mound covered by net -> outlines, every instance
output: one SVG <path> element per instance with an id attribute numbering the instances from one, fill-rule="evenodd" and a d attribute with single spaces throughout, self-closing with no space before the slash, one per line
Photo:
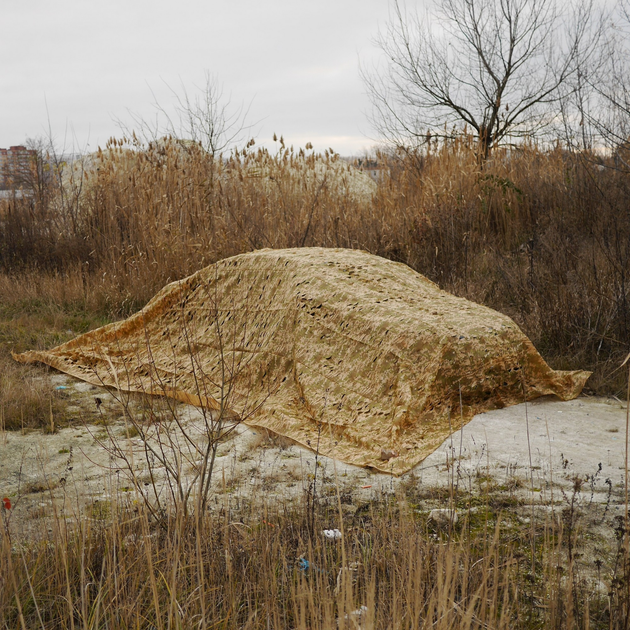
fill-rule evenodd
<path id="1" fill-rule="evenodd" d="M 42 362 L 82 380 L 123 390 L 170 396 L 186 403 L 227 411 L 249 425 L 263 427 L 306 446 L 349 463 L 401 475 L 424 459 L 454 430 L 480 412 L 552 394 L 566 401 L 579 395 L 590 373 L 551 370 L 513 320 L 493 310 L 451 295 L 405 265 L 355 250 L 305 248 L 257 251 L 222 260 L 182 280 L 167 285 L 138 314 L 80 336 L 49 351 L 23 353 L 14 357 L 21 362 Z"/>

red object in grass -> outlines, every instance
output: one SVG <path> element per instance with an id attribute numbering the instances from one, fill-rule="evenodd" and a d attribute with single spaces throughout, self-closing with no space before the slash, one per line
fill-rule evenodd
<path id="1" fill-rule="evenodd" d="M 5 497 L 2 501 L 5 509 L 8 510 L 12 509 L 11 508 L 11 503 L 9 498 Z"/>

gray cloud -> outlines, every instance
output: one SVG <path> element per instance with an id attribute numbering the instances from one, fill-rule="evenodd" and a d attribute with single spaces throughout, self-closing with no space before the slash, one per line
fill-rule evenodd
<path id="1" fill-rule="evenodd" d="M 341 153 L 355 152 L 373 143 L 362 134 L 370 131 L 364 112 L 369 107 L 358 73 L 358 58 L 370 60 L 376 53 L 370 41 L 387 15 L 387 0 L 319 0 L 313 3 L 300 0 L 239 0 L 223 1 L 109 0 L 105 3 L 86 0 L 31 1 L 16 3 L 0 0 L 3 32 L 0 47 L 3 111 L 0 120 L 0 147 L 46 133 L 48 115 L 58 142 L 68 133 L 81 148 L 94 149 L 112 135 L 121 135 L 114 119 L 129 121 L 128 109 L 144 117 L 154 116 L 153 95 L 167 108 L 173 103 L 168 86 L 177 89 L 182 83 L 191 92 L 203 82 L 206 70 L 217 76 L 234 103 L 251 103 L 250 121 L 257 121 L 258 140 L 268 144 L 274 131 L 297 144 L 310 140 L 321 150 L 330 142 Z"/>

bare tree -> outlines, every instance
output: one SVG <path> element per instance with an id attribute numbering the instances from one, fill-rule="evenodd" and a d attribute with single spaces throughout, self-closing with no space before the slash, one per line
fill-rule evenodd
<path id="1" fill-rule="evenodd" d="M 452 125 L 456 134 L 466 129 L 477 135 L 480 158 L 486 159 L 495 145 L 508 136 L 515 137 L 539 131 L 554 120 L 561 91 L 577 71 L 578 59 L 591 53 L 598 40 L 592 29 L 593 0 L 578 0 L 579 4 L 571 7 L 570 15 L 560 13 L 555 0 L 437 0 L 436 10 L 423 17 L 408 14 L 398 0 L 394 0 L 390 22 L 375 40 L 387 59 L 387 71 L 363 70 L 362 74 L 373 105 L 372 121 L 380 135 L 399 146 L 417 145 L 433 136 L 451 136 L 448 127 Z"/>
<path id="2" fill-rule="evenodd" d="M 579 113 L 581 127 L 591 126 L 597 136 L 597 142 L 600 147 L 605 147 L 613 153 L 615 166 L 625 171 L 630 171 L 630 0 L 618 0 L 614 10 L 610 17 L 611 28 L 596 64 L 583 64 L 580 69 L 580 75 L 583 79 L 580 87 L 584 92 L 588 91 L 592 105 L 586 108 L 581 100 L 576 100 L 575 108 Z"/>
<path id="3" fill-rule="evenodd" d="M 150 375 L 150 387 L 143 387 L 134 373 L 116 369 L 108 355 L 104 353 L 100 357 L 112 382 L 117 383 L 113 393 L 121 407 L 127 428 L 127 436 L 135 435 L 138 439 L 135 447 L 120 441 L 109 426 L 105 425 L 106 440 L 94 434 L 95 439 L 106 449 L 115 462 L 113 469 L 125 475 L 139 492 L 151 514 L 159 519 L 168 512 L 167 505 L 186 516 L 193 512 L 200 516 L 208 507 L 219 446 L 242 423 L 251 419 L 279 387 L 279 383 L 260 382 L 260 365 L 256 361 L 264 345 L 265 336 L 272 315 L 256 311 L 252 306 L 251 287 L 242 303 L 218 288 L 218 272 L 215 267 L 214 281 L 206 287 L 201 284 L 197 291 L 206 291 L 203 303 L 207 305 L 208 326 L 201 335 L 188 325 L 193 313 L 185 311 L 186 294 L 181 295 L 181 329 L 164 331 L 173 350 L 172 373 L 166 378 L 154 358 L 155 342 L 146 330 L 146 353 L 137 356 L 140 372 Z M 176 391 L 180 375 L 190 378 L 188 396 L 197 408 L 197 414 L 184 414 L 174 398 L 154 396 Z M 134 409 L 129 392 L 139 390 L 145 395 L 145 407 L 140 415 Z M 203 350 L 210 347 L 216 352 L 216 364 L 209 366 Z"/>
<path id="4" fill-rule="evenodd" d="M 225 95 L 223 87 L 216 76 L 206 71 L 203 84 L 190 91 L 182 84 L 178 90 L 166 84 L 173 98 L 174 106 L 168 107 L 156 98 L 154 103 L 157 113 L 155 120 L 148 120 L 137 114 L 130 114 L 137 132 L 147 141 L 155 141 L 162 137 L 167 136 L 197 144 L 214 157 L 238 142 L 242 141 L 251 128 L 247 121 L 249 110 L 244 104 L 234 105 L 230 97 Z M 127 136 L 132 137 L 132 131 L 127 124 L 117 121 Z"/>

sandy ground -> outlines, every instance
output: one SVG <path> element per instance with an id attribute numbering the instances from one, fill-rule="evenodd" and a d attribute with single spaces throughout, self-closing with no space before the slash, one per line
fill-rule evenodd
<path id="1" fill-rule="evenodd" d="M 567 402 L 546 398 L 478 415 L 468 424 L 445 441 L 438 449 L 411 472 L 399 478 L 334 461 L 281 438 L 241 425 L 219 446 L 215 468 L 213 497 L 217 505 L 221 496 L 238 505 L 240 501 L 288 502 L 302 499 L 306 491 L 315 489 L 319 496 L 335 495 L 337 488 L 356 505 L 384 493 L 395 493 L 400 483 L 430 495 L 429 489 L 452 485 L 462 492 L 478 493 L 490 490 L 516 497 L 520 506 L 599 505 L 607 518 L 623 512 L 624 497 L 626 404 L 611 399 L 581 398 Z M 10 497 L 13 504 L 12 519 L 24 522 L 49 512 L 53 501 L 71 499 L 74 506 L 105 503 L 117 492 L 134 492 L 133 484 L 123 463 L 107 445 L 113 440 L 132 458 L 137 478 L 146 478 L 148 469 L 139 437 L 127 439 L 120 406 L 109 392 L 60 374 L 52 377 L 60 395 L 66 397 L 70 411 L 91 421 L 48 433 L 39 431 L 2 433 L 0 437 L 0 495 Z M 191 427 L 200 419 L 197 411 L 192 407 L 182 410 Z M 183 468 L 186 479 L 194 473 L 194 457 Z M 427 509 L 437 509 L 441 504 L 428 502 Z M 107 419 L 107 426 L 94 422 L 95 418 Z"/>
<path id="2" fill-rule="evenodd" d="M 623 489 L 625 476 L 625 431 L 626 415 L 625 404 L 613 399 L 583 398 L 565 402 L 545 396 L 535 401 L 477 415 L 471 422 L 444 442 L 439 449 L 413 471 L 424 484 L 439 484 L 444 482 L 444 468 L 449 458 L 453 460 L 461 483 L 471 486 L 472 480 L 482 474 L 490 474 L 496 481 L 506 483 L 514 476 L 529 481 L 535 491 L 556 488 L 567 490 L 574 487 L 576 478 L 586 481 L 596 500 L 605 501 L 610 487 L 604 480 L 610 479 L 614 490 L 618 493 Z"/>

